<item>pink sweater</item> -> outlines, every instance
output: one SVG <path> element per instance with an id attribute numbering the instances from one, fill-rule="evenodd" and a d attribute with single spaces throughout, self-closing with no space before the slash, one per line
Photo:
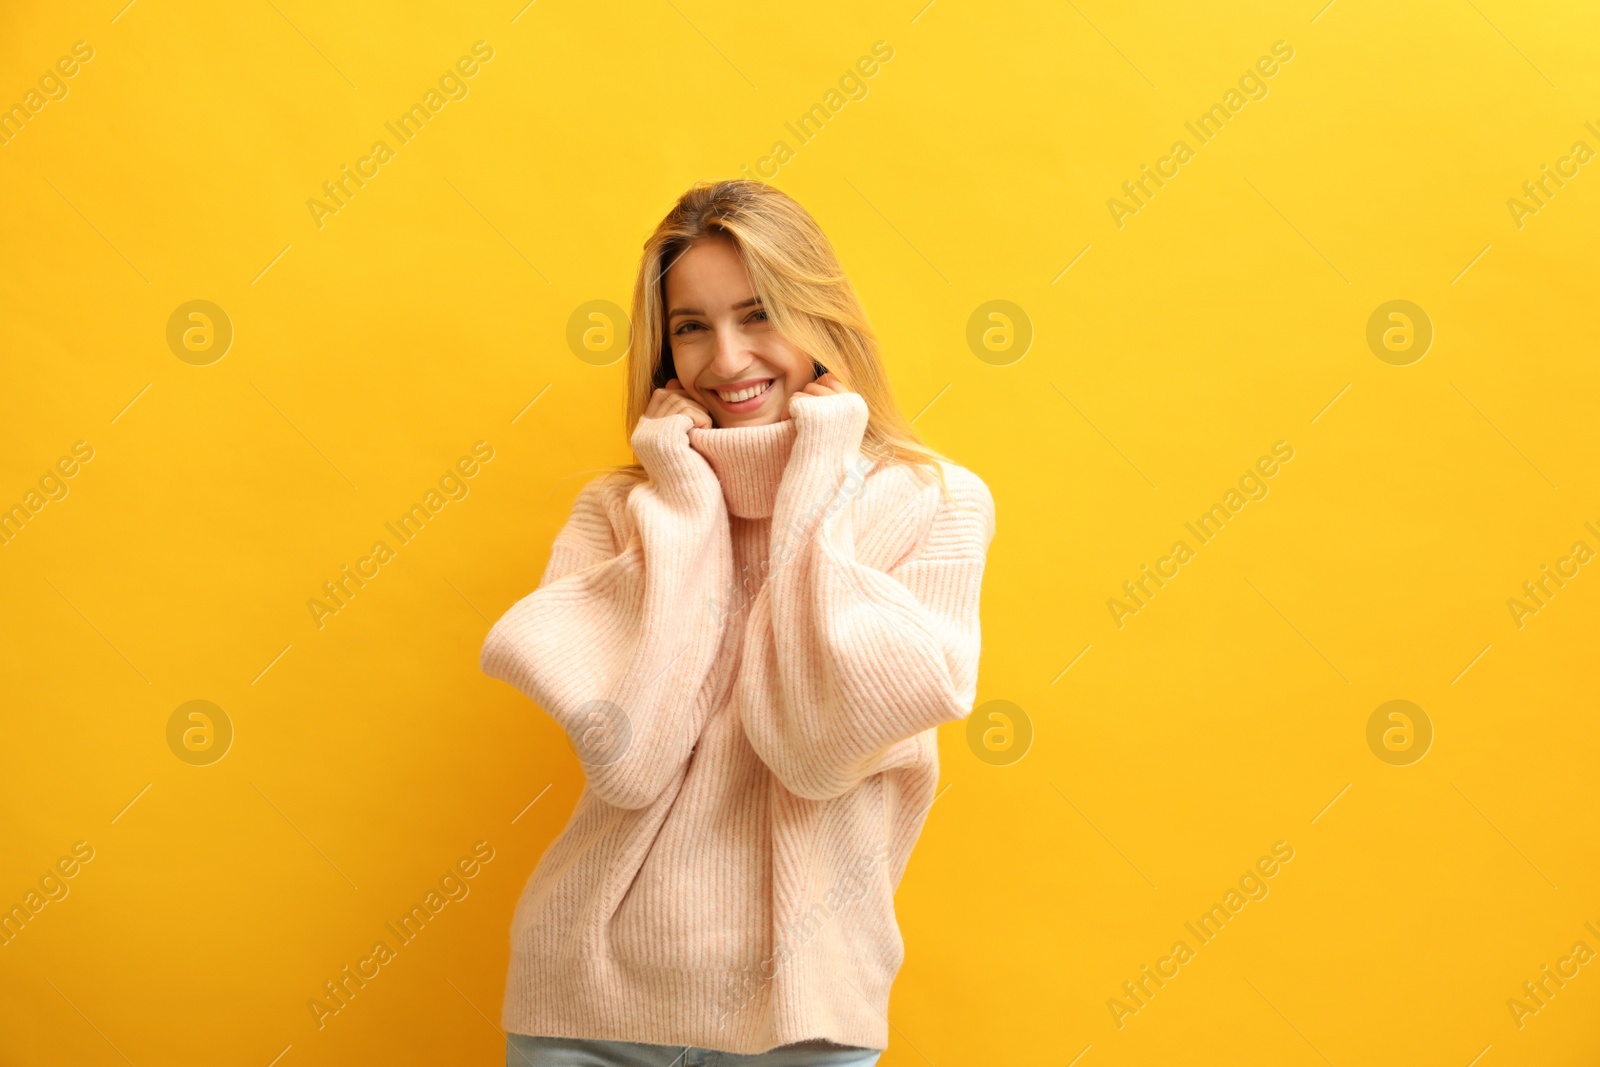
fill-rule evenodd
<path id="1" fill-rule="evenodd" d="M 503 1028 L 524 1034 L 640 1041 L 752 1054 L 810 1039 L 887 1049 L 889 991 L 904 956 L 892 900 L 935 794 L 938 775 L 937 726 L 966 718 L 975 700 L 980 647 L 979 588 L 995 524 L 993 496 L 975 473 L 944 464 L 955 507 L 906 464 L 871 464 L 859 451 L 869 412 L 859 393 L 791 397 L 789 419 L 761 426 L 700 429 L 683 413 L 639 420 L 631 442 L 649 481 L 604 474 L 582 488 L 537 589 L 513 605 L 487 634 L 481 668 L 527 695 L 565 728 L 585 768 L 587 783 L 563 832 L 547 849 L 523 890 L 513 921 Z"/>

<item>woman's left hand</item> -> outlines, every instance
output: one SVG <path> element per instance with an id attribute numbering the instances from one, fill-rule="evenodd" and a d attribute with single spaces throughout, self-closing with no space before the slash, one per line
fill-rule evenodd
<path id="1" fill-rule="evenodd" d="M 838 377 L 829 372 L 818 377 L 803 387 L 798 395 L 826 396 L 852 391 Z"/>

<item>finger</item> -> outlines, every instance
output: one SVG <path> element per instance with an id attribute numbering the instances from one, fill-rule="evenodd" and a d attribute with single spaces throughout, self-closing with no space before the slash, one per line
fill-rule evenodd
<path id="1" fill-rule="evenodd" d="M 696 426 L 707 428 L 712 427 L 712 421 L 707 411 L 702 406 L 690 399 L 685 399 L 680 402 L 680 409 L 690 416 Z"/>
<path id="2" fill-rule="evenodd" d="M 682 395 L 675 393 L 669 397 L 669 403 L 666 414 L 684 414 L 690 417 L 692 423 L 697 426 L 709 425 L 710 420 L 703 410 Z"/>
<path id="3" fill-rule="evenodd" d="M 692 409 L 697 419 L 703 419 L 709 423 L 710 417 L 706 407 L 694 397 L 680 387 L 672 392 L 672 396 L 687 409 Z"/>

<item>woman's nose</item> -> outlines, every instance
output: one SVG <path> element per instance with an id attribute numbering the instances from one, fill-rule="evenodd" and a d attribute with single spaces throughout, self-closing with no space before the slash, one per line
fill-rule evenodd
<path id="1" fill-rule="evenodd" d="M 747 364 L 750 347 L 747 340 L 739 330 L 731 328 L 718 330 L 715 341 L 716 349 L 713 361 L 714 367 L 720 375 L 727 375 L 737 371 Z"/>

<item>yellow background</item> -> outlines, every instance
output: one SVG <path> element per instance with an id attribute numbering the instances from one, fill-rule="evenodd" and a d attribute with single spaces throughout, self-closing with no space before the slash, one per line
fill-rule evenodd
<path id="1" fill-rule="evenodd" d="M 1519 630 L 1505 603 L 1600 523 L 1594 305 L 1600 164 L 1591 162 L 1520 229 L 1505 202 L 1600 124 L 1600 18 L 1586 4 L 1483 1 L 1190 4 L 737 3 L 346 5 L 116 1 L 7 7 L 0 23 L 0 103 L 17 102 L 78 39 L 96 54 L 0 154 L 5 253 L 0 263 L 0 504 L 15 504 L 80 439 L 96 454 L 0 555 L 6 629 L 0 902 L 9 908 L 79 839 L 97 854 L 0 956 L 0 1061 L 19 1064 L 496 1063 L 509 922 L 521 885 L 577 799 L 580 767 L 555 724 L 476 665 L 488 623 L 537 584 L 554 534 L 590 470 L 628 459 L 620 422 L 623 366 L 580 361 L 565 341 L 569 315 L 591 299 L 626 304 L 641 242 L 683 187 L 755 164 L 781 139 L 795 151 L 773 180 L 814 213 L 837 247 L 881 335 L 899 400 L 928 441 L 985 477 L 999 508 L 984 595 L 980 701 L 1011 700 L 1033 723 L 1032 748 L 1008 767 L 980 761 L 959 725 L 941 732 L 945 781 L 897 899 L 907 947 L 884 1064 L 1590 1064 L 1600 1053 L 1600 963 L 1590 963 L 1520 1029 L 1505 1003 L 1600 925 L 1595 644 L 1600 567 L 1592 562 Z M 497 850 L 471 888 L 319 1032 L 305 1003 L 480 840 Z M 496 450 L 470 486 L 320 631 L 305 604 L 480 439 Z M 1107 1004 L 1280 839 L 1296 850 L 1270 887 L 1120 1030 Z M 1119 630 L 1105 605 L 1279 439 L 1296 454 L 1225 530 Z M 320 230 L 306 205 L 480 39 L 495 57 Z M 237 734 L 220 762 L 190 767 L 166 745 L 168 717 L 194 698 L 223 707 Z M 1367 748 L 1367 718 L 1391 698 L 1424 708 L 1436 737 L 1419 763 L 1389 766 Z M 1394 298 L 1423 307 L 1436 337 L 1420 362 L 1392 367 L 1366 346 L 1367 317 Z M 221 361 L 193 367 L 166 346 L 168 316 L 194 298 L 222 306 L 236 333 Z M 996 298 L 1020 305 L 1035 331 L 1024 358 L 996 367 L 968 348 L 968 316 Z M 1295 57 L 1203 148 L 1184 130 L 1281 39 Z M 895 53 L 809 145 L 785 130 L 881 39 Z M 1105 202 L 1182 137 L 1197 156 L 1119 230 Z"/>

